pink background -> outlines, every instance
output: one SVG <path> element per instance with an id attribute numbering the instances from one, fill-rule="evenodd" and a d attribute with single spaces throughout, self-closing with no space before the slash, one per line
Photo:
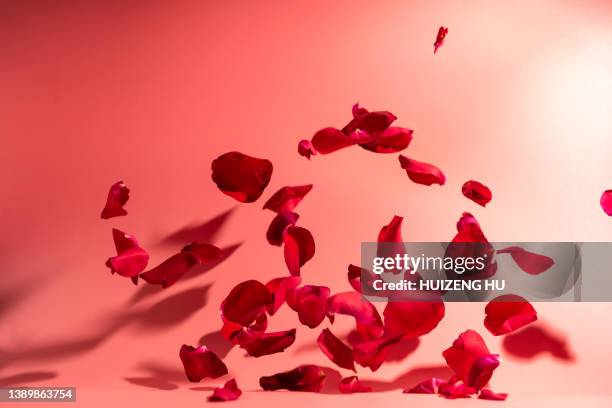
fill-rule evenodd
<path id="1" fill-rule="evenodd" d="M 612 25 L 612 5 L 605 1 L 563 1 L 499 2 L 327 1 L 291 2 L 277 1 L 111 1 L 66 2 L 4 1 L 0 6 L 0 179 L 4 196 L 1 201 L 0 384 L 77 386 L 79 406 L 199 406 L 211 390 L 231 377 L 188 384 L 177 356 L 181 343 L 196 344 L 201 337 L 222 355 L 227 350 L 214 332 L 219 329 L 218 304 L 235 284 L 252 277 L 263 281 L 286 274 L 281 249 L 266 244 L 265 231 L 274 214 L 261 210 L 264 200 L 281 186 L 314 183 L 314 189 L 299 206 L 300 224 L 313 231 L 318 251 L 301 273 L 308 283 L 329 285 L 333 291 L 347 290 L 346 265 L 359 262 L 360 241 L 371 241 L 394 214 L 405 216 L 403 235 L 409 241 L 446 241 L 455 234 L 455 222 L 463 211 L 473 211 L 491 241 L 610 241 L 612 222 L 598 206 L 601 192 L 612 187 Z M 407 346 L 404 360 L 387 362 L 376 374 L 359 368 L 359 378 L 378 381 L 370 395 L 334 395 L 334 383 L 322 394 L 258 391 L 258 378 L 308 362 L 333 367 L 313 342 L 327 322 L 313 331 L 298 324 L 294 312 L 285 308 L 271 319 L 271 331 L 298 327 L 297 343 L 284 353 L 255 359 L 234 348 L 223 359 L 245 393 L 235 405 L 258 406 L 316 403 L 320 406 L 370 406 L 393 403 L 425 406 L 497 404 L 478 400 L 448 401 L 432 396 L 402 395 L 401 390 L 433 374 L 448 376 L 441 353 L 463 329 L 475 328 L 504 360 L 492 379 L 494 390 L 511 393 L 504 406 L 612 406 L 610 383 L 611 304 L 536 304 L 541 319 L 536 327 L 565 343 L 570 355 L 545 352 L 523 359 L 483 329 L 483 304 L 448 304 L 446 317 L 434 332 Z M 372 110 L 390 110 L 398 116 L 397 124 L 416 130 L 406 155 L 441 166 L 448 178 L 446 187 L 427 187 L 410 183 L 394 155 L 376 155 L 356 147 L 308 161 L 296 154 L 297 142 L 325 126 L 343 126 L 355 101 Z M 200 225 L 229 210 L 222 222 L 213 222 L 200 229 L 201 236 L 222 247 L 243 243 L 221 264 L 205 273 L 193 273 L 167 290 L 142 292 L 125 279 L 110 274 L 103 261 L 114 254 L 111 227 L 136 235 L 150 252 L 153 267 L 186 243 L 166 238 L 187 225 Z M 210 160 L 233 149 L 274 162 L 271 184 L 257 204 L 239 204 L 218 191 L 210 178 Z M 127 217 L 104 220 L 98 218 L 110 184 L 123 179 L 132 191 Z M 461 184 L 472 177 L 492 187 L 494 201 L 484 210 L 460 195 Z M 432 44 L 439 25 L 450 27 L 446 43 L 434 57 Z M 350 319 L 339 319 L 332 331 L 341 336 L 349 330 Z"/>

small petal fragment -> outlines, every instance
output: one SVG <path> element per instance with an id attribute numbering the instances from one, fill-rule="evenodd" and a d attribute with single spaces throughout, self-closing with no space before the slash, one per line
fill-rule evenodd
<path id="1" fill-rule="evenodd" d="M 479 395 L 478 398 L 486 400 L 503 401 L 507 399 L 508 395 L 507 393 L 497 393 L 491 390 L 492 389 L 486 389 L 486 388 L 481 390 Z"/>
<path id="2" fill-rule="evenodd" d="M 296 334 L 296 329 L 289 330 L 271 333 L 266 333 L 257 339 L 243 346 L 243 347 L 250 356 L 257 357 L 283 352 L 294 343 Z"/>
<path id="3" fill-rule="evenodd" d="M 445 383 L 445 381 L 439 378 L 429 378 L 429 379 L 425 380 L 411 388 L 403 390 L 403 393 L 430 394 L 438 394 L 440 385 Z"/>
<path id="4" fill-rule="evenodd" d="M 438 168 L 431 164 L 410 159 L 403 155 L 399 155 L 400 166 L 405 170 L 409 178 L 415 183 L 430 186 L 433 184 L 438 184 L 441 186 L 445 184 L 446 178 L 442 171 Z"/>
<path id="5" fill-rule="evenodd" d="M 180 350 L 179 356 L 183 364 L 185 372 L 190 382 L 198 382 L 205 378 L 209 377 L 215 379 L 228 373 L 227 368 L 220 358 L 218 358 L 214 352 L 210 351 L 207 347 L 203 346 L 196 348 L 187 345 L 183 345 Z"/>
<path id="6" fill-rule="evenodd" d="M 339 383 L 338 388 L 340 392 L 345 394 L 356 393 L 363 393 L 372 391 L 372 387 L 366 385 L 359 380 L 357 376 L 347 377 L 342 379 Z"/>
<path id="7" fill-rule="evenodd" d="M 434 54 L 436 53 L 439 48 L 443 45 L 445 38 L 448 33 L 448 28 L 443 26 L 440 26 L 436 36 L 436 39 L 434 43 Z"/>
<path id="8" fill-rule="evenodd" d="M 114 217 L 127 215 L 127 211 L 123 207 L 129 199 L 129 195 L 130 191 L 124 183 L 123 181 L 119 181 L 111 186 L 107 198 L 105 206 L 101 213 L 101 219 L 108 219 Z"/>
<path id="9" fill-rule="evenodd" d="M 256 158 L 235 151 L 224 154 L 220 156 L 212 162 L 212 178 L 222 192 L 240 202 L 247 203 L 256 201 L 260 197 L 270 181 L 273 170 L 273 165 L 269 160 Z"/>
<path id="10" fill-rule="evenodd" d="M 301 267 L 314 256 L 315 250 L 315 243 L 312 234 L 306 228 L 294 226 L 290 226 L 286 228 L 283 238 L 284 244 L 284 254 L 285 262 L 290 273 L 295 276 L 299 276 Z"/>
<path id="11" fill-rule="evenodd" d="M 271 376 L 264 376 L 260 378 L 260 386 L 265 390 L 274 391 L 272 390 L 286 389 L 292 391 L 300 391 L 321 392 L 326 375 L 321 367 L 314 365 L 304 365 L 287 372 L 278 373 Z"/>
<path id="12" fill-rule="evenodd" d="M 304 285 L 294 290 L 288 291 L 286 295 L 286 301 L 290 308 L 297 312 L 301 323 L 311 328 L 317 327 L 324 319 L 326 315 L 327 304 L 330 294 L 330 289 L 324 286 Z"/>
<path id="13" fill-rule="evenodd" d="M 537 313 L 531 304 L 523 298 L 517 295 L 501 295 L 490 301 L 485 308 L 485 316 L 484 325 L 494 336 L 504 335 L 515 331 L 537 320 Z"/>
<path id="14" fill-rule="evenodd" d="M 250 325 L 261 313 L 267 309 L 272 302 L 272 295 L 266 286 L 255 280 L 248 280 L 237 285 L 233 288 L 222 303 L 221 312 L 223 318 L 230 321 L 246 327 Z"/>
<path id="15" fill-rule="evenodd" d="M 608 216 L 612 216 L 612 190 L 607 190 L 602 193 L 602 195 L 600 199 L 600 204 L 603 210 Z"/>
<path id="16" fill-rule="evenodd" d="M 356 371 L 354 363 L 354 357 L 353 352 L 349 346 L 348 346 L 335 336 L 330 330 L 326 328 L 322 331 L 317 340 L 320 349 L 332 362 L 339 366 L 339 367 Z"/>
<path id="17" fill-rule="evenodd" d="M 112 273 L 116 273 L 125 277 L 136 278 L 146 267 L 148 263 L 149 257 L 148 253 L 140 246 L 136 238 L 117 229 L 112 230 L 117 256 L 108 259 L 106 265 L 110 268 Z"/>
<path id="18" fill-rule="evenodd" d="M 469 180 L 463 184 L 462 189 L 462 194 L 467 198 L 484 207 L 490 202 L 492 198 L 492 194 L 490 189 L 486 186 L 479 182 L 474 180 Z"/>
<path id="19" fill-rule="evenodd" d="M 298 152 L 301 156 L 305 157 L 310 160 L 311 156 L 313 156 L 317 154 L 317 152 L 313 145 L 311 141 L 309 140 L 303 139 L 305 140 L 301 140 L 298 144 Z"/>
<path id="20" fill-rule="evenodd" d="M 538 275 L 550 269 L 554 264 L 554 260 L 547 256 L 530 252 L 520 247 L 508 247 L 496 251 L 499 254 L 510 254 L 518 266 L 525 272 L 531 275 Z"/>
<path id="21" fill-rule="evenodd" d="M 208 397 L 208 401 L 213 402 L 220 402 L 233 401 L 238 399 L 242 395 L 242 391 L 238 387 L 237 383 L 235 379 L 232 379 L 225 383 L 223 387 L 218 387 L 213 390 L 213 394 Z"/>

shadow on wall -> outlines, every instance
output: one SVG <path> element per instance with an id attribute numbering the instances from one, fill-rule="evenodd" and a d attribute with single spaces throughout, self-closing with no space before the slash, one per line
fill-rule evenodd
<path id="1" fill-rule="evenodd" d="M 528 326 L 517 333 L 507 334 L 503 339 L 502 346 L 507 354 L 518 359 L 531 360 L 536 358 L 542 355 L 549 354 L 555 358 L 570 363 L 575 362 L 576 358 L 569 346 L 565 336 L 552 331 L 548 326 L 540 322 Z"/>

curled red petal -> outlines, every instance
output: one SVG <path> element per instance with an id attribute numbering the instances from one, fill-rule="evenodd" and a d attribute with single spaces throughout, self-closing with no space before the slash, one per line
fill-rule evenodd
<path id="1" fill-rule="evenodd" d="M 386 358 L 390 346 L 391 346 L 397 343 L 401 340 L 401 336 L 387 336 L 376 339 L 362 342 L 355 345 L 353 349 L 355 362 L 363 367 L 367 367 L 373 372 L 379 369 Z"/>
<path id="2" fill-rule="evenodd" d="M 429 186 L 433 184 L 438 184 L 441 186 L 445 184 L 446 178 L 442 171 L 437 167 L 431 164 L 407 158 L 407 157 L 400 154 L 399 159 L 401 167 L 405 170 L 409 178 L 415 183 Z"/>
<path id="3" fill-rule="evenodd" d="M 305 157 L 310 160 L 310 157 L 315 155 L 318 153 L 317 152 L 313 145 L 311 141 L 309 140 L 303 139 L 305 140 L 301 140 L 298 144 L 298 152 L 301 156 Z"/>
<path id="4" fill-rule="evenodd" d="M 380 132 L 371 135 L 372 140 L 360 144 L 361 147 L 369 151 L 377 153 L 395 153 L 403 150 L 407 148 L 412 140 L 413 136 L 413 130 L 400 127 L 389 127 Z"/>
<path id="5" fill-rule="evenodd" d="M 123 207 L 129 199 L 129 190 L 122 180 L 112 185 L 108 194 L 106 203 L 101 213 L 101 219 L 108 219 L 114 217 L 127 215 L 127 211 Z"/>
<path id="6" fill-rule="evenodd" d="M 280 189 L 265 203 L 263 209 L 268 209 L 278 213 L 293 211 L 302 200 L 312 189 L 313 185 L 309 184 L 310 185 L 296 186 L 287 186 Z"/>
<path id="7" fill-rule="evenodd" d="M 434 54 L 436 53 L 439 48 L 443 45 L 445 38 L 448 33 L 448 28 L 443 26 L 440 26 L 438 30 L 434 44 Z"/>
<path id="8" fill-rule="evenodd" d="M 479 182 L 474 180 L 469 180 L 464 183 L 462 187 L 462 194 L 467 198 L 471 200 L 484 207 L 490 202 L 492 198 L 492 194 L 490 189 L 486 186 Z"/>
<path id="9" fill-rule="evenodd" d="M 242 346 L 250 356 L 259 357 L 282 352 L 294 343 L 296 335 L 296 329 L 290 329 L 290 330 L 271 333 L 266 333 L 246 345 Z"/>
<path id="10" fill-rule="evenodd" d="M 367 109 L 360 106 L 359 103 L 355 103 L 352 107 L 352 110 L 351 110 L 353 118 L 368 113 L 368 111 Z"/>
<path id="11" fill-rule="evenodd" d="M 600 199 L 600 204 L 603 210 L 608 216 L 612 216 L 612 190 L 607 190 L 602 193 L 602 195 Z"/>
<path id="12" fill-rule="evenodd" d="M 403 393 L 429 394 L 438 394 L 440 385 L 445 383 L 445 381 L 439 378 L 433 378 L 427 379 L 412 387 L 403 391 Z"/>
<path id="13" fill-rule="evenodd" d="M 174 284 L 187 272 L 195 266 L 202 263 L 218 261 L 222 256 L 222 250 L 210 244 L 202 244 L 194 243 L 184 247 L 179 253 L 172 256 L 154 268 L 139 275 L 142 279 L 151 284 L 159 284 L 166 288 Z"/>
<path id="14" fill-rule="evenodd" d="M 218 358 L 216 354 L 203 345 L 197 348 L 184 344 L 180 350 L 179 355 L 184 367 L 187 378 L 192 382 L 198 382 L 207 377 L 213 378 L 217 378 L 228 373 L 227 368 L 221 359 Z"/>
<path id="15" fill-rule="evenodd" d="M 365 384 L 360 381 L 357 376 L 347 377 L 342 379 L 338 384 L 338 388 L 340 392 L 345 394 L 356 393 L 363 393 L 372 391 L 372 387 Z"/>
<path id="16" fill-rule="evenodd" d="M 317 340 L 320 349 L 332 362 L 342 368 L 349 369 L 355 371 L 354 358 L 353 352 L 349 346 L 348 346 L 335 336 L 330 330 L 326 328 L 322 331 Z"/>
<path id="17" fill-rule="evenodd" d="M 299 218 L 299 214 L 292 212 L 284 212 L 282 213 L 278 213 L 271 222 L 268 229 L 266 233 L 266 239 L 271 245 L 282 246 L 284 233 L 287 227 L 296 223 Z"/>
<path id="18" fill-rule="evenodd" d="M 223 154 L 212 162 L 212 178 L 222 192 L 240 202 L 254 202 L 260 197 L 270 181 L 273 170 L 273 165 L 269 160 L 256 158 L 235 151 Z"/>
<path id="19" fill-rule="evenodd" d="M 486 400 L 503 401 L 507 399 L 508 395 L 507 393 L 497 393 L 491 390 L 492 389 L 486 389 L 486 388 L 481 390 L 479 395 L 478 398 Z"/>
<path id="20" fill-rule="evenodd" d="M 322 154 L 328 154 L 333 152 L 353 145 L 355 142 L 344 133 L 336 128 L 328 127 L 318 131 L 312 138 L 312 145 L 316 151 Z"/>
<path id="21" fill-rule="evenodd" d="M 326 315 L 327 304 L 330 294 L 330 288 L 323 286 L 305 285 L 292 290 L 288 291 L 286 295 L 287 303 L 291 309 L 297 312 L 301 323 L 311 328 L 317 327 L 324 319 Z"/>
<path id="22" fill-rule="evenodd" d="M 387 304 L 383 313 L 385 332 L 391 335 L 400 335 L 404 338 L 413 338 L 421 336 L 430 332 L 435 328 L 445 315 L 445 307 L 443 301 L 430 302 L 422 301 L 408 302 L 392 301 Z"/>
<path id="23" fill-rule="evenodd" d="M 373 288 L 373 282 L 380 277 L 371 271 L 361 267 L 350 264 L 348 267 L 347 277 L 350 284 L 354 290 L 360 293 L 371 295 L 375 295 L 380 296 L 382 291 L 375 291 Z M 365 287 L 366 292 L 362 292 Z M 362 283 L 362 279 L 364 279 L 363 285 Z M 372 288 L 369 291 L 368 288 Z"/>
<path id="24" fill-rule="evenodd" d="M 390 127 L 390 126 L 397 118 L 395 115 L 387 111 L 376 111 L 370 112 L 364 109 L 363 111 L 359 110 L 359 112 L 342 130 L 343 133 L 347 135 L 357 130 L 363 131 L 372 134 L 372 133 L 381 132 Z"/>
<path id="25" fill-rule="evenodd" d="M 485 308 L 485 316 L 484 325 L 493 335 L 497 336 L 511 333 L 537 320 L 537 313 L 531 304 L 523 298 L 517 295 L 501 295 L 490 301 Z"/>
<path id="26" fill-rule="evenodd" d="M 320 392 L 323 386 L 326 375 L 321 367 L 314 365 L 304 365 L 287 372 L 283 372 L 269 376 L 262 376 L 259 381 L 262 389 L 272 391 L 274 390 L 285 389 L 292 391 L 301 391 Z"/>
<path id="27" fill-rule="evenodd" d="M 467 386 L 476 388 L 477 390 L 482 388 L 487 384 L 496 368 L 499 364 L 499 358 L 495 355 L 490 353 L 482 337 L 476 332 L 472 330 L 467 330 L 459 335 L 450 347 L 443 352 L 443 355 L 450 368 L 454 370 L 460 380 L 462 380 Z"/>
<path id="28" fill-rule="evenodd" d="M 213 402 L 220 402 L 233 401 L 238 399 L 242 394 L 242 392 L 238 386 L 235 379 L 231 379 L 225 383 L 222 387 L 217 387 L 213 390 L 213 394 L 208 397 L 208 401 Z"/>
<path id="29" fill-rule="evenodd" d="M 270 280 L 266 285 L 272 296 L 272 301 L 268 309 L 270 316 L 274 315 L 279 308 L 285 303 L 287 292 L 291 291 L 301 284 L 301 278 L 298 276 L 290 276 L 288 277 L 281 277 Z"/>
<path id="30" fill-rule="evenodd" d="M 222 303 L 221 310 L 222 317 L 225 319 L 245 327 L 250 325 L 256 318 L 260 314 L 267 309 L 272 302 L 272 295 L 266 286 L 256 280 L 247 280 L 235 286 Z"/>
<path id="31" fill-rule="evenodd" d="M 405 248 L 401 232 L 403 217 L 395 215 L 388 225 L 382 227 L 378 236 L 377 242 L 383 245 L 378 245 L 377 250 L 377 257 L 394 257 L 397 255 L 403 255 L 405 252 Z M 396 270 L 392 272 L 398 273 L 402 271 Z"/>
<path id="32" fill-rule="evenodd" d="M 141 247 L 134 236 L 125 233 L 117 229 L 112 230 L 115 247 L 117 252 L 117 256 L 108 259 L 106 265 L 110 268 L 112 273 L 116 273 L 124 277 L 136 278 L 146 267 L 148 263 L 149 257 L 148 253 Z"/>
<path id="33" fill-rule="evenodd" d="M 509 247 L 497 250 L 497 254 L 510 254 L 517 265 L 525 272 L 531 275 L 538 275 L 550 269 L 554 264 L 554 260 L 547 256 L 531 252 L 528 251 L 520 247 Z"/>
<path id="34" fill-rule="evenodd" d="M 237 344 L 240 346 L 244 346 L 261 337 L 267 329 L 268 321 L 266 313 L 262 312 L 256 317 L 254 322 L 248 326 L 243 326 L 237 323 L 228 320 L 221 316 L 223 323 L 221 333 L 224 338 L 233 344 Z"/>
<path id="35" fill-rule="evenodd" d="M 327 305 L 327 314 L 332 316 L 338 314 L 348 315 L 354 317 L 357 323 L 368 326 L 373 325 L 380 328 L 380 332 L 382 335 L 382 321 L 375 307 L 359 293 L 351 291 L 338 293 L 329 298 Z"/>
<path id="36" fill-rule="evenodd" d="M 290 273 L 295 276 L 300 275 L 300 268 L 315 255 L 315 243 L 312 234 L 306 228 L 294 226 L 290 226 L 286 228 L 283 236 L 284 248 L 284 256 L 285 262 Z"/>
<path id="37" fill-rule="evenodd" d="M 473 387 L 469 386 L 463 381 L 459 379 L 452 379 L 447 382 L 440 384 L 438 390 L 439 395 L 449 399 L 468 398 L 472 395 L 478 391 Z"/>

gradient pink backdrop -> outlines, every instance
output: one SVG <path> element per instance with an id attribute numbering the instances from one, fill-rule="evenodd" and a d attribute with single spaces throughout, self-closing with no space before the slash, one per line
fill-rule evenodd
<path id="1" fill-rule="evenodd" d="M 273 213 L 260 210 L 265 198 L 281 186 L 314 183 L 314 189 L 300 206 L 300 224 L 313 231 L 318 252 L 302 271 L 306 281 L 348 291 L 346 265 L 359 262 L 360 241 L 371 241 L 394 214 L 405 216 L 403 238 L 412 241 L 444 241 L 453 237 L 456 221 L 463 211 L 473 211 L 491 241 L 611 241 L 612 221 L 599 207 L 600 192 L 612 187 L 612 5 L 606 1 L 435 1 L 322 1 L 294 2 L 280 1 L 5 1 L 0 4 L 0 180 L 4 189 L 1 203 L 0 384 L 77 386 L 79 406 L 197 406 L 204 403 L 210 389 L 229 378 L 187 384 L 177 355 L 181 343 L 194 344 L 220 327 L 218 304 L 236 283 L 253 277 L 265 281 L 286 274 L 281 250 L 266 243 L 265 231 Z M 256 359 L 235 348 L 224 359 L 245 393 L 235 405 L 272 406 L 285 404 L 362 407 L 396 403 L 426 406 L 500 404 L 476 400 L 449 401 L 430 396 L 401 395 L 405 385 L 392 381 L 413 369 L 412 383 L 428 368 L 445 366 L 441 353 L 462 329 L 475 328 L 504 359 L 493 380 L 493 389 L 511 393 L 504 406 L 612 406 L 610 383 L 612 304 L 537 304 L 541 324 L 566 340 L 576 359 L 572 363 L 544 354 L 525 361 L 505 354 L 500 339 L 492 337 L 482 326 L 484 304 L 449 304 L 446 318 L 404 361 L 387 363 L 375 374 L 360 368 L 359 377 L 391 383 L 378 387 L 389 392 L 350 396 L 258 391 L 258 378 L 308 362 L 333 367 L 313 344 L 320 330 L 299 326 L 296 344 L 284 353 Z M 210 242 L 222 246 L 243 243 L 226 261 L 206 273 L 130 303 L 138 288 L 108 271 L 103 262 L 114 253 L 111 227 L 135 234 L 151 253 L 154 266 L 183 245 L 160 241 L 189 224 L 197 225 L 233 208 Z M 447 174 L 447 186 L 430 188 L 410 183 L 394 155 L 377 155 L 355 147 L 310 161 L 297 156 L 296 143 L 324 126 L 343 126 L 355 101 L 373 110 L 390 110 L 399 117 L 397 124 L 416 130 L 406 155 L 439 165 Z M 210 179 L 210 160 L 231 149 L 272 160 L 275 174 L 263 198 L 255 204 L 240 204 L 220 193 Z M 132 191 L 128 216 L 105 221 L 98 218 L 110 184 L 123 179 Z M 461 196 L 460 185 L 470 177 L 482 181 L 493 189 L 494 201 L 484 210 Z M 297 327 L 296 314 L 285 308 L 270 321 L 272 331 Z M 446 43 L 434 57 L 432 44 L 439 25 L 450 27 Z M 206 292 L 206 306 L 189 315 L 189 300 Z M 343 335 L 349 328 L 349 319 L 340 319 L 333 331 Z"/>

